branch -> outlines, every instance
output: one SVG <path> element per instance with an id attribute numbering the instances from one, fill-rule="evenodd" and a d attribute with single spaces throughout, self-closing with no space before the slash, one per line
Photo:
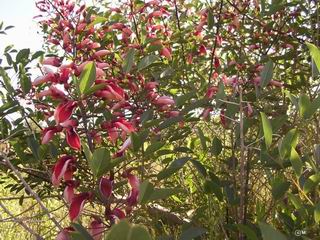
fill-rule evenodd
<path id="1" fill-rule="evenodd" d="M 48 209 L 45 207 L 37 193 L 32 190 L 32 189 L 22 176 L 20 173 L 13 164 L 12 164 L 7 156 L 2 154 L 0 155 L 11 169 L 19 179 L 31 195 L 32 195 L 49 218 L 56 226 L 61 232 L 63 229 L 56 219 L 52 217 Z"/>
<path id="2" fill-rule="evenodd" d="M 14 219 L 14 221 L 21 225 L 23 228 L 31 234 L 35 236 L 37 240 L 44 240 L 40 235 L 35 232 L 30 228 L 21 220 L 17 218 L 3 205 L 1 201 L 0 202 L 0 206 L 4 211 L 7 214 L 13 219 Z"/>

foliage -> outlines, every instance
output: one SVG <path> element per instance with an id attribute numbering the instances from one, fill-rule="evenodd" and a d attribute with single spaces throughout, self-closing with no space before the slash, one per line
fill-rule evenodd
<path id="1" fill-rule="evenodd" d="M 319 231 L 320 135 L 319 116 L 320 100 L 318 71 L 320 55 L 318 36 L 315 31 L 319 4 L 312 0 L 307 7 L 304 1 L 291 0 L 273 1 L 175 1 L 120 1 L 116 7 L 102 1 L 95 6 L 86 6 L 70 1 L 45 0 L 36 2 L 40 12 L 39 23 L 45 39 L 44 50 L 32 54 L 28 48 L 17 51 L 10 46 L 5 49 L 6 66 L 0 65 L 1 85 L 1 143 L 6 149 L 1 154 L 1 172 L 9 178 L 1 183 L 13 193 L 23 196 L 37 194 L 40 199 L 52 198 L 60 201 L 68 211 L 69 220 L 61 225 L 50 218 L 54 225 L 52 236 L 63 239 L 138 239 L 206 239 L 299 239 L 302 233 L 306 239 L 317 239 Z M 41 74 L 37 79 L 31 78 L 30 67 L 36 61 Z M 17 88 L 10 76 L 13 71 L 18 80 Z M 27 184 L 22 183 L 16 171 L 20 171 Z M 48 210 L 42 206 L 43 215 Z M 34 230 L 29 233 L 42 234 Z"/>

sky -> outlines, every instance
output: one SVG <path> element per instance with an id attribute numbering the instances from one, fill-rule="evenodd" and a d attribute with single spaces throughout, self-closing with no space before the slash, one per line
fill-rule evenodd
<path id="1" fill-rule="evenodd" d="M 0 35 L 0 53 L 2 53 L 4 48 L 8 45 L 14 44 L 16 49 L 29 48 L 34 52 L 41 49 L 42 43 L 42 37 L 37 32 L 39 29 L 36 21 L 32 18 L 39 13 L 35 6 L 35 0 L 0 0 L 0 22 L 3 21 L 5 26 L 11 25 L 15 26 L 15 27 L 7 31 L 7 35 Z"/>

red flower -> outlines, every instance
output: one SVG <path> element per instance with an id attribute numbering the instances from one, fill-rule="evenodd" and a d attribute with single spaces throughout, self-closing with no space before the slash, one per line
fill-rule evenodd
<path id="1" fill-rule="evenodd" d="M 80 150 L 81 148 L 81 143 L 79 135 L 77 133 L 74 128 L 67 128 L 66 131 L 66 140 L 69 146 L 74 149 L 76 150 Z"/>
<path id="2" fill-rule="evenodd" d="M 54 137 L 55 133 L 63 131 L 61 127 L 53 126 L 55 127 L 49 127 L 42 130 L 42 139 L 41 144 L 46 144 Z"/>
<path id="3" fill-rule="evenodd" d="M 69 217 L 71 221 L 75 221 L 78 218 L 82 211 L 84 207 L 85 202 L 91 198 L 92 194 L 87 192 L 83 193 L 81 193 L 74 196 L 71 204 L 69 210 Z"/>
<path id="4" fill-rule="evenodd" d="M 88 229 L 90 234 L 93 238 L 95 240 L 101 240 L 103 236 L 103 232 L 105 231 L 105 227 L 101 219 L 94 219 L 90 224 Z"/>
<path id="5" fill-rule="evenodd" d="M 72 101 L 67 101 L 60 103 L 57 107 L 54 113 L 54 117 L 57 124 L 64 122 L 70 118 L 72 114 L 73 110 L 76 106 L 77 105 L 76 102 Z"/>
<path id="6" fill-rule="evenodd" d="M 113 188 L 113 181 L 112 181 L 109 179 L 105 177 L 102 177 L 100 180 L 99 184 L 99 188 L 100 192 L 104 199 L 108 199 L 111 196 Z"/>
<path id="7" fill-rule="evenodd" d="M 68 240 L 72 239 L 70 237 L 70 232 L 76 231 L 71 227 L 66 227 L 68 228 L 65 228 L 57 235 L 56 240 Z"/>
<path id="8" fill-rule="evenodd" d="M 77 188 L 79 186 L 79 182 L 74 180 L 68 180 L 67 182 L 66 180 L 66 185 L 67 185 L 64 191 L 64 199 L 65 199 L 67 203 L 71 204 L 71 203 L 73 199 L 75 194 L 74 192 L 75 188 Z"/>
<path id="9" fill-rule="evenodd" d="M 52 179 L 52 183 L 55 187 L 59 186 L 60 182 L 63 176 L 66 180 L 69 180 L 70 176 L 70 172 L 74 172 L 70 169 L 69 165 L 74 162 L 75 162 L 75 158 L 71 156 L 66 155 L 64 156 L 63 156 L 58 160 L 53 169 Z"/>
<path id="10" fill-rule="evenodd" d="M 61 61 L 60 58 L 56 57 L 49 57 L 45 59 L 44 59 L 42 63 L 44 65 L 51 65 L 57 67 L 59 67 L 61 65 Z"/>

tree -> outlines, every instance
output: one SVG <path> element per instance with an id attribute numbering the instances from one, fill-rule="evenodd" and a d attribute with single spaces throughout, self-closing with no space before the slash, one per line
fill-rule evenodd
<path id="1" fill-rule="evenodd" d="M 319 112 L 320 102 L 318 69 L 320 65 L 319 41 L 315 32 L 317 26 L 318 3 L 311 1 L 307 8 L 304 1 L 215 1 L 124 1 L 115 6 L 102 2 L 90 7 L 70 1 L 37 1 L 37 6 L 42 14 L 38 16 L 45 41 L 45 52 L 37 52 L 31 56 L 28 49 L 19 50 L 14 61 L 8 48 L 5 53 L 9 67 L 14 69 L 20 79 L 18 93 L 12 87 L 5 68 L 1 68 L 2 83 L 5 90 L 2 119 L 3 139 L 10 145 L 9 153 L 3 155 L 4 172 L 9 168 L 19 180 L 13 190 L 25 188 L 28 194 L 36 198 L 45 213 L 50 215 L 40 198 L 58 195 L 68 208 L 70 225 L 62 226 L 54 217 L 48 216 L 56 226 L 58 238 L 111 239 L 149 239 L 153 236 L 165 239 L 268 239 L 272 236 L 277 239 L 295 238 L 302 234 L 314 239 L 319 231 Z M 31 81 L 28 72 L 28 63 L 40 57 L 41 76 Z M 6 116 L 18 110 L 22 116 L 11 123 Z M 26 98 L 31 107 L 25 107 L 18 101 Z M 40 179 L 45 181 L 31 189 Z"/>

